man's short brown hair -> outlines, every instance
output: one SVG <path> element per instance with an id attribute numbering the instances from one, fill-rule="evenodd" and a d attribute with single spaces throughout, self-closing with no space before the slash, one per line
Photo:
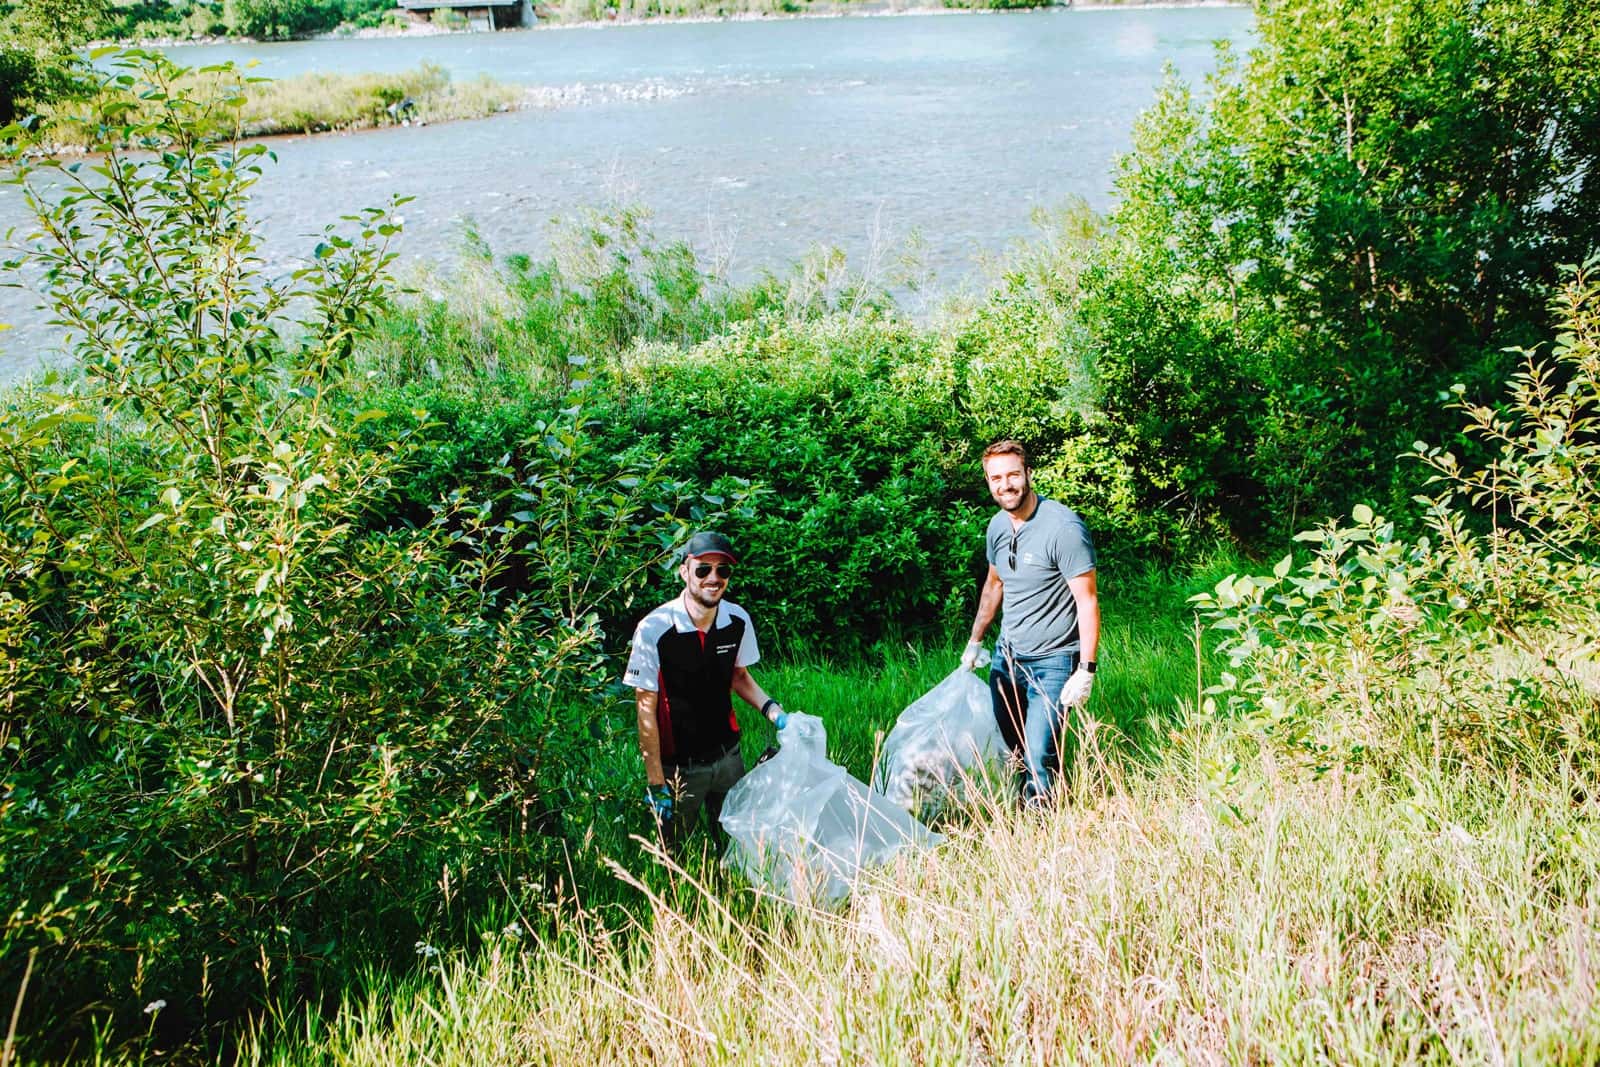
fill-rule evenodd
<path id="1" fill-rule="evenodd" d="M 1002 455 L 1015 455 L 1019 457 L 1025 470 L 1032 468 L 1028 457 L 1026 447 L 1022 442 L 1012 439 L 1002 439 L 991 444 L 983 451 L 980 461 L 980 465 L 984 465 L 990 457 Z"/>

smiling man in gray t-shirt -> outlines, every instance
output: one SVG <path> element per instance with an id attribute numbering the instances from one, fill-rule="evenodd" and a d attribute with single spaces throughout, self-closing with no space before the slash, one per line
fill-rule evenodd
<path id="1" fill-rule="evenodd" d="M 1093 543 L 1084 521 L 1068 507 L 1034 493 L 1025 447 L 1007 439 L 990 445 L 982 455 L 986 482 L 1000 510 L 988 524 L 985 553 L 989 566 L 962 666 L 969 669 L 976 663 L 982 639 L 1003 605 L 1002 627 L 990 676 L 995 715 L 1007 742 L 1023 763 L 1023 795 L 1026 801 L 1040 801 L 1051 787 L 1050 764 L 1068 765 L 1077 729 L 1064 713 L 1087 705 L 1096 668 L 1100 623 Z"/>

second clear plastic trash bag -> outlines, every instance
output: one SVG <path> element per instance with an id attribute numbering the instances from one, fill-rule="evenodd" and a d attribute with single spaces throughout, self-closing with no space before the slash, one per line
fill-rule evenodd
<path id="1" fill-rule="evenodd" d="M 820 717 L 791 712 L 776 755 L 750 770 L 726 796 L 719 823 L 732 839 L 724 862 L 758 885 L 765 885 L 792 901 L 837 904 L 846 898 L 857 875 L 865 868 L 886 863 L 905 847 L 925 848 L 943 841 L 909 814 L 891 805 L 826 757 L 826 731 Z"/>
<path id="2" fill-rule="evenodd" d="M 1005 758 L 1005 745 L 993 713 L 989 685 L 972 671 L 959 668 L 903 711 L 884 743 L 874 785 L 888 800 L 907 811 L 930 818 L 952 800 L 960 798 L 967 783 L 987 779 Z"/>

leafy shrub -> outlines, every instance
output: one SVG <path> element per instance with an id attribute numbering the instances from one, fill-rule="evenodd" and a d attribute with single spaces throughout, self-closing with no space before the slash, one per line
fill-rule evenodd
<path id="1" fill-rule="evenodd" d="M 1082 315 L 1083 277 L 1104 234 L 1104 223 L 1079 200 L 1053 212 L 1034 212 L 1035 235 L 1010 247 L 997 282 L 974 308 L 949 323 L 943 336 L 957 385 L 951 389 L 968 425 L 965 434 L 979 445 L 1006 437 L 1026 441 L 1034 458 L 1039 489 L 1082 512 L 1103 546 L 1177 548 L 1186 536 L 1207 525 L 1163 507 L 1150 507 L 1144 495 L 1152 485 L 1170 488 L 1171 480 L 1126 426 L 1103 416 L 1099 403 L 1102 387 Z"/>
<path id="2" fill-rule="evenodd" d="M 73 49 L 96 34 L 105 12 L 104 0 L 25 0 L 13 6 L 0 5 L 0 123 L 13 123 L 48 101 L 78 99 L 93 87 Z"/>
<path id="3" fill-rule="evenodd" d="M 1467 431 L 1493 449 L 1487 464 L 1471 468 L 1450 451 L 1417 444 L 1415 454 L 1442 487 L 1425 500 L 1427 535 L 1409 541 L 1367 504 L 1356 506 L 1350 523 L 1332 522 L 1300 536 L 1314 547 L 1312 559 L 1298 570 L 1287 556 L 1270 576 L 1230 577 L 1196 599 L 1224 639 L 1234 667 L 1210 693 L 1263 729 L 1271 742 L 1320 768 L 1369 762 L 1390 770 L 1413 758 L 1496 773 L 1557 761 L 1592 769 L 1600 750 L 1600 578 L 1593 537 L 1600 514 L 1600 259 L 1572 275 L 1554 306 L 1564 325 L 1547 359 L 1527 351 L 1502 409 L 1457 402 L 1468 416 Z M 1472 510 L 1487 524 L 1480 534 Z"/>
<path id="4" fill-rule="evenodd" d="M 71 337 L 82 377 L 13 393 L 0 434 L 0 665 L 6 726 L 0 741 L 0 970 L 10 988 L 35 949 L 34 987 L 53 992 L 26 1005 L 37 1032 L 65 1040 L 87 1010 L 138 1023 L 145 1002 L 164 1001 L 163 1025 L 199 1026 L 389 956 L 460 919 L 461 909 L 522 875 L 569 869 L 555 789 L 571 789 L 592 739 L 591 702 L 604 691 L 596 601 L 625 595 L 675 535 L 677 503 L 651 463 L 601 455 L 589 441 L 578 400 L 547 413 L 514 461 L 502 460 L 481 496 L 431 500 L 398 523 L 395 500 L 429 427 L 426 412 L 363 407 L 352 363 L 357 342 L 387 298 L 392 211 L 368 210 L 331 229 L 287 282 L 268 281 L 243 207 L 267 149 L 207 139 L 239 97 L 192 97 L 182 71 L 151 56 L 127 58 L 121 76 L 156 106 L 106 130 L 96 178 L 48 160 L 17 171 L 38 220 L 28 253 L 49 281 L 50 309 Z"/>
<path id="5" fill-rule="evenodd" d="M 10 123 L 20 117 L 20 111 L 29 95 L 37 66 L 35 58 L 29 51 L 12 47 L 0 48 L 0 122 Z"/>
<path id="6" fill-rule="evenodd" d="M 1570 179 L 1600 165 L 1600 31 L 1589 3 L 1452 0 L 1307 0 L 1264 6 L 1258 14 L 1259 45 L 1245 60 L 1227 54 L 1202 103 L 1173 78 L 1141 120 L 1118 180 L 1120 201 L 1086 282 L 1085 321 L 1092 332 L 1103 412 L 1129 435 L 1163 483 L 1149 486 L 1146 503 L 1174 496 L 1198 513 L 1217 512 L 1243 533 L 1290 529 L 1309 508 L 1341 510 L 1380 486 L 1385 506 L 1407 509 L 1413 485 L 1393 460 L 1416 435 L 1444 430 L 1430 406 L 1413 403 L 1459 380 L 1477 395 L 1505 379 L 1504 347 L 1532 343 L 1548 326 L 1538 292 L 1557 281 L 1557 265 L 1583 256 L 1600 220 L 1600 186 Z"/>
<path id="7" fill-rule="evenodd" d="M 484 492 L 488 457 L 509 453 L 560 400 L 563 383 L 575 373 L 594 374 L 587 408 L 607 451 L 659 451 L 674 482 L 699 492 L 702 511 L 737 487 L 755 494 L 751 512 L 729 528 L 748 549 L 737 594 L 758 609 L 773 644 L 875 640 L 898 631 L 948 625 L 970 613 L 972 590 L 982 568 L 981 527 L 990 507 L 975 464 L 978 448 L 992 438 L 1020 435 L 1034 444 L 1041 486 L 1082 510 L 1106 547 L 1171 542 L 1177 518 L 1140 506 L 1141 458 L 1093 409 L 1094 383 L 1075 324 L 1079 274 L 1098 229 L 1093 215 L 1079 205 L 1040 219 L 1041 237 L 1012 251 L 1005 276 L 989 297 L 934 331 L 881 310 L 882 296 L 822 252 L 785 278 L 769 276 L 741 290 L 724 284 L 683 244 L 660 241 L 635 210 L 597 213 L 559 231 L 554 255 L 540 262 L 516 255 L 501 265 L 469 230 L 461 267 L 448 280 L 423 279 L 423 297 L 389 317 L 368 355 L 376 380 L 398 389 L 396 404 L 428 408 L 437 424 L 424 467 L 408 484 L 409 508 L 441 495 Z M 629 608 L 602 620 L 619 643 L 635 621 Z"/>
<path id="8" fill-rule="evenodd" d="M 223 19 L 231 33 L 266 40 L 286 39 L 329 30 L 344 22 L 357 20 L 389 6 L 386 0 L 224 0 Z M 460 20 L 459 13 L 448 12 Z"/>
<path id="9" fill-rule="evenodd" d="M 742 549 L 738 594 L 757 606 L 773 645 L 823 643 L 833 647 L 944 622 L 967 610 L 982 521 L 972 442 L 949 393 L 925 387 L 925 375 L 937 360 L 930 336 L 903 321 L 870 315 L 794 323 L 774 315 L 744 324 L 689 350 L 649 345 L 626 357 L 602 423 L 614 446 L 636 440 L 660 451 L 674 475 L 696 479 L 711 490 L 730 477 L 762 490 L 749 516 L 729 523 L 728 532 Z"/>

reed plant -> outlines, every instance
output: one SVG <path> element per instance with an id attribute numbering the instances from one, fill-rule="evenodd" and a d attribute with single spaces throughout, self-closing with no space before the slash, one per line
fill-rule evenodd
<path id="1" fill-rule="evenodd" d="M 394 73 L 341 73 L 319 72 L 252 84 L 241 117 L 248 135 L 368 128 L 402 122 L 434 122 L 481 117 L 515 108 L 522 101 L 523 89 L 482 76 L 455 83 L 440 65 L 425 63 L 415 69 Z"/>
<path id="2" fill-rule="evenodd" d="M 240 103 L 226 113 L 230 135 L 245 137 L 367 129 L 406 123 L 424 123 L 483 117 L 519 107 L 524 90 L 484 77 L 454 83 L 448 72 L 436 64 L 426 63 L 412 70 L 390 73 L 340 73 L 316 72 L 280 79 L 242 77 L 236 70 L 191 70 L 176 80 L 172 91 L 204 99 L 237 92 Z M 41 137 L 54 152 L 87 151 L 107 126 L 122 122 L 131 103 L 136 118 L 153 118 L 149 101 L 143 102 L 113 75 L 90 98 L 57 102 L 41 107 Z"/>

